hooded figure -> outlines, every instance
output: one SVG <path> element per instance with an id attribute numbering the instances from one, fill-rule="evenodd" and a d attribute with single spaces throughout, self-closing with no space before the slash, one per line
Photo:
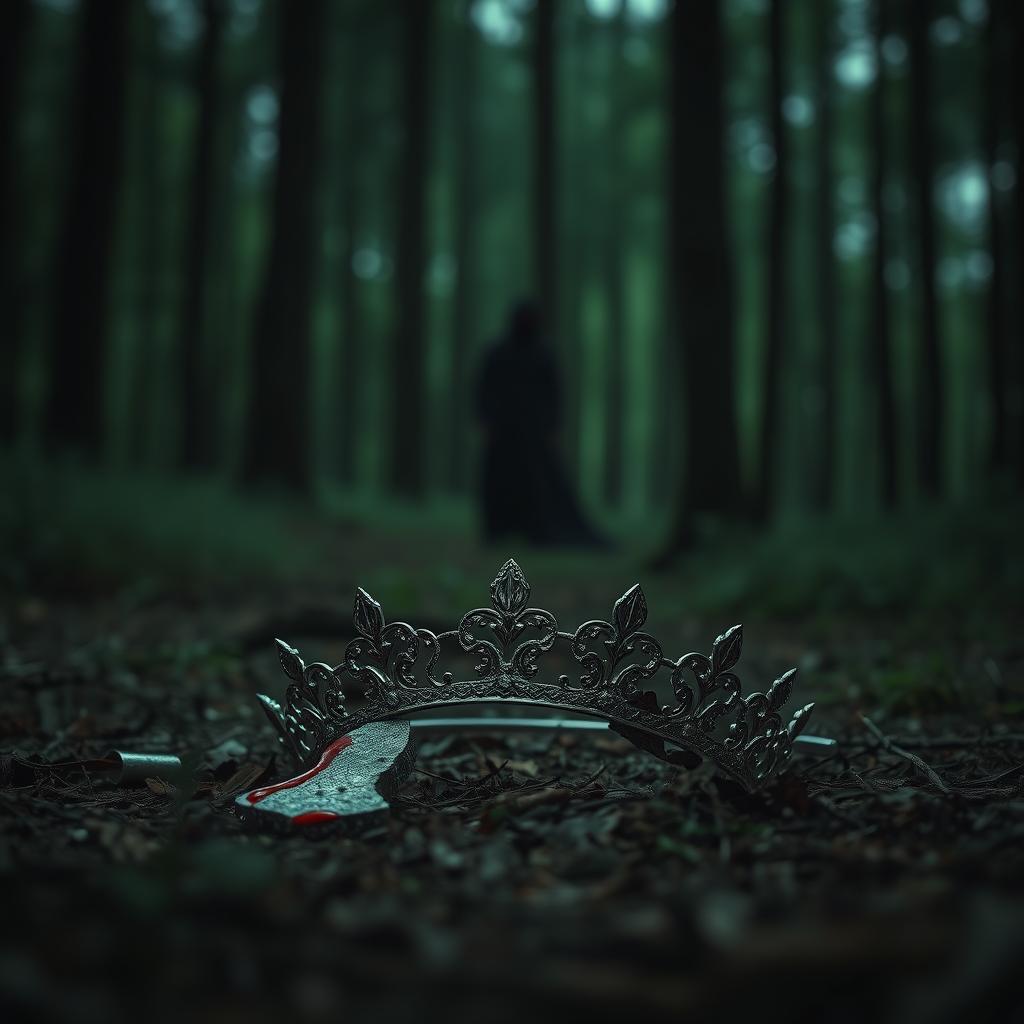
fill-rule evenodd
<path id="1" fill-rule="evenodd" d="M 532 544 L 589 545 L 600 542 L 584 518 L 570 484 L 558 447 L 558 435 L 562 425 L 563 401 L 558 366 L 544 338 L 538 309 L 532 302 L 521 302 L 512 309 L 504 335 L 491 347 L 483 363 L 478 392 L 478 417 L 485 433 L 482 472 L 482 507 L 484 536 L 490 542 L 520 536 Z"/>

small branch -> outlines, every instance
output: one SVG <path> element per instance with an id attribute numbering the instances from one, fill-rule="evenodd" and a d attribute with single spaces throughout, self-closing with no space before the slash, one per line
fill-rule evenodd
<path id="1" fill-rule="evenodd" d="M 860 717 L 863 724 L 876 739 L 884 750 L 908 762 L 942 792 L 946 795 L 950 793 L 949 788 L 935 771 L 917 755 L 897 745 L 887 736 L 866 716 L 861 713 Z"/>
<path id="2" fill-rule="evenodd" d="M 995 747 L 1018 744 L 1024 744 L 1024 734 L 1018 733 L 984 735 L 973 737 L 927 737 L 903 741 L 902 745 L 906 750 L 921 749 L 943 750 L 948 749 L 971 749 L 977 747 Z M 844 746 L 853 749 L 871 747 L 875 744 L 844 741 Z"/>

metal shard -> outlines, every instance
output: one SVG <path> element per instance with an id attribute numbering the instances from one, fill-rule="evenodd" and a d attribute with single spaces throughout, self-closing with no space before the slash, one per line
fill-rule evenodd
<path id="1" fill-rule="evenodd" d="M 408 722 L 387 721 L 368 724 L 340 737 L 327 746 L 313 767 L 290 779 L 241 794 L 235 801 L 236 812 L 246 821 L 275 831 L 306 830 L 349 824 L 362 825 L 389 810 L 387 799 L 408 775 L 414 760 L 410 748 L 410 726 Z"/>

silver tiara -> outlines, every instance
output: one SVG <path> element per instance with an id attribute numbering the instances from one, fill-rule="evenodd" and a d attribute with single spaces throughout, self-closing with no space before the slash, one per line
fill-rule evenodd
<path id="1" fill-rule="evenodd" d="M 649 611 L 641 586 L 634 585 L 613 604 L 610 618 L 585 621 L 572 633 L 559 630 L 552 612 L 529 606 L 531 587 L 516 561 L 507 560 L 490 586 L 491 608 L 476 608 L 463 615 L 457 629 L 437 633 L 402 622 L 387 622 L 379 603 L 361 588 L 356 591 L 353 621 L 357 636 L 347 644 L 342 665 L 305 664 L 296 649 L 277 640 L 281 665 L 290 680 L 283 705 L 265 695 L 258 695 L 282 742 L 300 766 L 309 770 L 359 728 L 454 705 L 481 704 L 530 705 L 606 722 L 617 733 L 665 761 L 690 767 L 703 757 L 753 792 L 783 771 L 815 705 L 806 703 L 785 725 L 780 713 L 791 697 L 796 669 L 784 673 L 765 691 L 744 695 L 734 668 L 741 654 L 742 626 L 733 626 L 714 641 L 710 657 L 697 653 L 667 658 L 660 643 L 643 629 Z"/>

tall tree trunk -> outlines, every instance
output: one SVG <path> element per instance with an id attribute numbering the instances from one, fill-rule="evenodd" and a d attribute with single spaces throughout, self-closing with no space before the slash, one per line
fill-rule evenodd
<path id="1" fill-rule="evenodd" d="M 929 49 L 929 0 L 911 0 L 909 26 L 911 105 L 910 141 L 917 210 L 918 265 L 920 284 L 920 329 L 923 382 L 920 390 L 918 468 L 921 491 L 930 498 L 938 496 L 942 488 L 944 441 L 943 416 L 943 393 L 940 328 L 935 281 L 936 249 L 933 202 L 934 180 L 934 161 L 931 120 L 931 61 Z"/>
<path id="2" fill-rule="evenodd" d="M 203 0 L 204 31 L 196 71 L 196 89 L 199 106 L 190 189 L 187 237 L 184 248 L 185 264 L 183 270 L 184 290 L 180 321 L 179 353 L 182 361 L 182 439 L 181 460 L 184 467 L 191 470 L 208 468 L 212 461 L 213 445 L 209 390 L 204 379 L 203 353 L 208 339 L 205 331 L 208 281 L 212 266 L 208 257 L 211 238 L 212 201 L 215 193 L 216 140 L 220 95 L 220 68 L 225 26 L 225 11 L 221 0 Z"/>
<path id="3" fill-rule="evenodd" d="M 456 202 L 454 242 L 457 279 L 453 303 L 452 389 L 455 399 L 451 404 L 451 415 L 448 460 L 450 488 L 457 493 L 467 491 L 469 466 L 466 431 L 468 426 L 468 397 L 471 393 L 470 364 L 477 328 L 477 278 L 474 273 L 477 255 L 476 222 L 479 204 L 479 181 L 477 123 L 477 93 L 479 86 L 479 51 L 478 34 L 471 18 L 471 6 L 468 2 L 463 9 L 459 30 L 455 88 L 455 178 Z"/>
<path id="4" fill-rule="evenodd" d="M 992 270 L 988 294 L 988 330 L 991 415 L 991 437 L 989 458 L 991 469 L 1002 470 L 1009 462 L 1008 386 L 1007 361 L 1008 340 L 1005 301 L 1005 277 L 1002 215 L 1000 198 L 992 186 L 990 177 L 988 193 L 988 231 Z M 985 42 L 987 67 L 986 92 L 983 127 L 987 169 L 990 173 L 998 158 L 1003 97 L 1010 87 L 1004 61 L 1003 36 L 1007 29 L 1005 3 L 1001 0 L 990 0 Z"/>
<path id="5" fill-rule="evenodd" d="M 559 240 L 558 254 L 561 258 L 558 273 L 557 318 L 546 327 L 557 344 L 562 367 L 565 372 L 561 444 L 570 477 L 578 487 L 583 484 L 583 416 L 585 400 L 582 390 L 579 371 L 585 357 L 585 310 L 588 287 L 600 270 L 593 265 L 601 252 L 598 234 L 600 227 L 592 216 L 592 208 L 603 199 L 596 187 L 595 176 L 587 173 L 577 179 L 563 202 L 556 203 L 558 222 L 553 229 Z M 568 109 L 579 109 L 580 100 L 593 88 L 591 64 L 598 53 L 599 22 L 585 13 L 565 17 L 561 40 L 566 49 L 583 55 L 578 76 L 566 83 L 567 95 L 558 99 Z M 595 164 L 604 154 L 603 146 L 595 152 L 594 141 L 577 118 L 568 118 L 560 128 L 561 145 L 569 152 L 575 152 L 584 164 Z M 533 124 L 535 131 L 539 125 L 535 116 Z"/>
<path id="6" fill-rule="evenodd" d="M 821 513 L 831 511 L 835 504 L 835 467 L 837 452 L 837 383 L 838 315 L 834 237 L 835 231 L 833 145 L 833 71 L 835 48 L 833 35 L 836 11 L 830 0 L 820 0 L 817 12 L 817 77 L 818 111 L 815 142 L 816 218 L 817 305 L 820 357 L 821 427 L 819 441 L 819 463 L 815 477 L 815 505 Z"/>
<path id="7" fill-rule="evenodd" d="M 358 413 L 361 335 L 360 291 L 354 269 L 354 264 L 360 227 L 359 206 L 361 187 L 360 169 L 363 162 L 358 157 L 366 148 L 361 82 L 365 68 L 363 48 L 354 28 L 344 50 L 345 66 L 343 70 L 346 88 L 343 98 L 346 120 L 340 202 L 340 217 L 344 238 L 340 266 L 339 292 L 341 309 L 340 320 L 340 378 L 338 386 L 338 470 L 343 483 L 350 486 L 356 483 L 358 456 Z"/>
<path id="8" fill-rule="evenodd" d="M 767 268 L 767 340 L 764 363 L 763 404 L 759 457 L 759 482 L 756 506 L 757 519 L 764 522 L 770 519 L 774 510 L 779 470 L 778 461 L 780 424 L 781 386 L 788 277 L 786 273 L 788 193 L 787 145 L 782 112 L 784 89 L 784 0 L 771 0 L 769 15 L 770 83 L 769 97 L 771 130 L 776 160 L 771 191 Z"/>
<path id="9" fill-rule="evenodd" d="M 556 119 L 555 52 L 555 0 L 537 0 L 534 14 L 533 67 L 534 139 L 534 171 L 533 194 L 534 207 L 533 254 L 535 279 L 545 327 L 549 332 L 557 328 L 557 245 L 558 241 L 556 192 L 558 179 L 555 129 Z"/>
<path id="10" fill-rule="evenodd" d="M 431 57 L 434 14 L 433 0 L 405 0 L 401 12 L 404 37 L 404 136 L 399 199 L 400 219 L 396 265 L 397 332 L 392 367 L 395 383 L 393 446 L 393 481 L 397 493 L 413 499 L 423 493 L 425 481 L 424 414 L 424 357 L 425 319 L 424 282 L 426 258 L 426 201 L 429 178 L 429 152 L 432 72 Z"/>
<path id="11" fill-rule="evenodd" d="M 1011 61 L 1013 90 L 1012 95 L 1013 128 L 1016 156 L 1016 188 L 1014 192 L 1017 249 L 1016 260 L 1018 283 L 1017 319 L 1015 328 L 1017 367 L 1017 449 L 1016 466 L 1018 482 L 1024 483 L 1024 411 L 1020 407 L 1024 400 L 1024 347 L 1021 343 L 1021 336 L 1024 331 L 1024 263 L 1024 166 L 1024 5 L 1014 2 L 1011 6 L 1013 16 L 1010 31 L 1012 35 L 1012 57 Z"/>
<path id="12" fill-rule="evenodd" d="M 12 442 L 17 432 L 20 395 L 18 390 L 23 312 L 20 248 L 22 239 L 19 223 L 17 130 L 21 81 L 32 13 L 31 0 L 10 0 L 0 13 L 0 155 L 0 209 L 5 227 L 0 238 L 0 303 L 5 321 L 4 339 L 0 344 L 0 444 Z"/>
<path id="13" fill-rule="evenodd" d="M 625 4 L 622 4 L 608 31 L 609 62 L 608 95 L 611 108 L 608 126 L 604 239 L 604 273 L 607 308 L 605 499 L 610 506 L 618 506 L 622 500 L 625 367 L 625 300 L 623 254 L 626 236 L 623 230 L 623 194 L 621 140 L 624 124 L 624 103 L 622 94 L 625 35 Z"/>
<path id="14" fill-rule="evenodd" d="M 160 145 L 163 101 L 161 84 L 162 68 L 156 17 L 147 4 L 137 9 L 140 52 L 137 72 L 142 93 L 132 133 L 140 150 L 139 163 L 140 181 L 138 207 L 135 217 L 136 229 L 133 239 L 139 271 L 135 321 L 138 325 L 133 351 L 131 385 L 129 460 L 136 465 L 144 464 L 151 455 L 153 427 L 153 382 L 158 359 L 163 240 L 163 216 Z"/>
<path id="15" fill-rule="evenodd" d="M 108 323 L 108 299 L 118 197 L 123 167 L 122 145 L 127 54 L 128 0 L 84 0 L 80 11 L 76 66 L 72 82 L 72 127 L 67 186 L 55 257 L 50 384 L 46 417 L 47 440 L 51 447 L 73 450 L 88 458 L 97 458 L 103 437 L 105 364 Z"/>
<path id="16" fill-rule="evenodd" d="M 723 88 L 723 35 L 719 5 L 677 0 L 671 15 L 671 102 L 669 137 L 669 264 L 672 281 L 668 290 L 668 318 L 680 349 L 687 442 L 682 447 L 681 487 L 668 554 L 690 543 L 695 515 L 731 516 L 741 511 L 736 422 L 730 261 L 726 217 Z"/>
<path id="17" fill-rule="evenodd" d="M 252 361 L 253 367 L 243 477 L 247 483 L 270 482 L 307 494 L 314 484 L 310 419 L 311 397 L 310 374 L 313 289 L 317 243 L 316 205 L 318 160 L 321 138 L 322 69 L 325 20 L 324 0 L 304 0 L 300 3 L 281 3 L 279 149 L 274 188 L 272 229 L 266 272 L 254 330 Z"/>
<path id="18" fill-rule="evenodd" d="M 235 155 L 240 151 L 247 128 L 241 117 L 225 117 L 223 112 L 240 111 L 250 86 L 245 76 L 232 72 L 230 61 L 222 61 L 219 104 L 221 112 L 215 144 L 210 254 L 211 263 L 207 287 L 206 338 L 213 332 L 217 342 L 208 346 L 214 356 L 205 378 L 206 413 L 203 423 L 209 464 L 216 467 L 226 467 L 229 462 L 229 439 L 237 422 L 237 412 L 230 402 L 222 400 L 224 396 L 234 395 L 238 354 L 247 339 L 246 324 L 239 325 L 241 193 L 231 170 Z"/>
<path id="19" fill-rule="evenodd" d="M 881 498 L 886 508 L 893 508 L 898 500 L 897 487 L 896 416 L 892 364 L 888 290 L 884 279 L 887 254 L 887 234 L 884 192 L 887 163 L 887 138 L 884 64 L 881 53 L 881 44 L 888 30 L 885 0 L 875 0 L 875 38 L 878 70 L 871 101 L 871 133 L 874 158 L 871 182 L 872 199 L 876 222 L 876 233 L 872 267 L 872 306 L 870 347 L 873 375 L 876 386 L 877 434 L 881 471 Z"/>

